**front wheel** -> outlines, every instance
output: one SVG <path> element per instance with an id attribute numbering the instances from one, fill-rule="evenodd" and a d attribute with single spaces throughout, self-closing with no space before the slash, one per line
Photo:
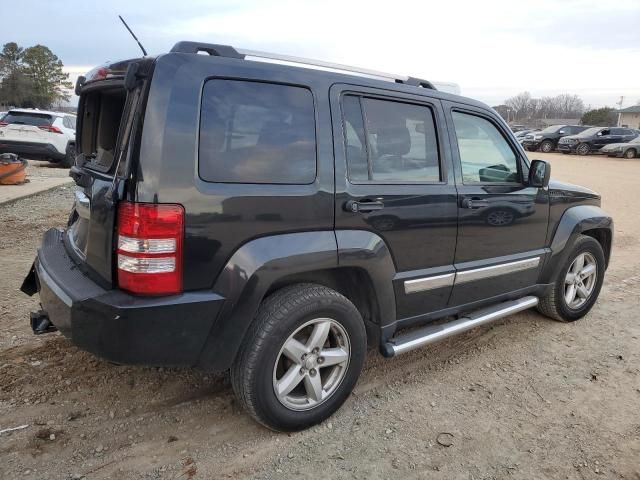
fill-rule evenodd
<path id="1" fill-rule="evenodd" d="M 362 368 L 366 353 L 366 333 L 360 313 L 348 299 L 332 289 L 314 284 L 299 284 L 281 289 L 267 298 L 261 306 L 231 370 L 232 383 L 235 394 L 252 417 L 270 429 L 281 431 L 294 431 L 301 430 L 323 421 L 335 412 L 348 397 L 356 383 Z"/>
<path id="2" fill-rule="evenodd" d="M 545 139 L 540 146 L 540 151 L 544 153 L 548 153 L 552 152 L 554 148 L 554 144 L 552 141 L 546 140 Z"/>
<path id="3" fill-rule="evenodd" d="M 636 157 L 636 150 L 632 148 L 629 149 L 624 152 L 624 157 L 627 159 L 632 159 Z"/>
<path id="4" fill-rule="evenodd" d="M 590 151 L 590 148 L 588 144 L 584 143 L 582 143 L 576 147 L 576 153 L 580 155 L 588 155 Z"/>
<path id="5" fill-rule="evenodd" d="M 603 282 L 606 264 L 603 250 L 599 242 L 590 236 L 581 235 L 576 242 L 564 266 L 560 271 L 551 290 L 546 296 L 541 298 L 537 309 L 543 314 L 560 321 L 571 322 L 579 319 L 586 315 L 596 302 Z"/>

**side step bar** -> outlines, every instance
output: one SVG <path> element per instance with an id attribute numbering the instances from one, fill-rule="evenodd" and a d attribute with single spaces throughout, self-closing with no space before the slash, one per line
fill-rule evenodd
<path id="1" fill-rule="evenodd" d="M 423 346 L 428 345 L 505 317 L 518 312 L 528 309 L 537 305 L 539 301 L 537 297 L 527 296 L 517 300 L 504 302 L 469 313 L 457 319 L 447 323 L 435 325 L 430 325 L 390 339 L 383 346 L 383 353 L 387 358 L 416 349 Z"/>

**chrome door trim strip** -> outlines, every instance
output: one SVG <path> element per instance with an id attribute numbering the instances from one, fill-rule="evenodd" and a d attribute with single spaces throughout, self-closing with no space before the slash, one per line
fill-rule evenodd
<path id="1" fill-rule="evenodd" d="M 445 287 L 449 287 L 453 286 L 455 278 L 455 273 L 448 273 L 446 274 L 421 278 L 405 281 L 404 284 L 405 294 L 414 293 L 429 290 Z"/>
<path id="2" fill-rule="evenodd" d="M 425 277 L 404 281 L 404 286 L 405 294 L 409 294 L 451 286 L 513 273 L 538 267 L 540 263 L 541 256 L 485 267 L 458 272 L 454 272 L 440 275 Z"/>
<path id="3" fill-rule="evenodd" d="M 456 274 L 455 284 L 461 284 L 483 279 L 485 279 L 517 272 L 538 267 L 540 261 L 540 257 L 536 257 L 527 259 L 501 264 L 458 272 Z"/>

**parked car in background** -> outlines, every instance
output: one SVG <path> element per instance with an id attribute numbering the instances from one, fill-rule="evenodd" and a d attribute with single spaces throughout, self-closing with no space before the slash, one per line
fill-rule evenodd
<path id="1" fill-rule="evenodd" d="M 630 141 L 626 143 L 615 143 L 604 146 L 601 150 L 601 153 L 605 154 L 611 157 L 615 157 L 631 159 L 635 158 L 640 156 L 640 136 L 637 137 Z"/>
<path id="2" fill-rule="evenodd" d="M 525 129 L 514 133 L 515 138 L 517 139 L 520 144 L 522 144 L 526 135 L 533 132 L 537 132 L 539 130 L 535 129 Z"/>
<path id="3" fill-rule="evenodd" d="M 583 155 L 598 151 L 606 145 L 617 143 L 628 143 L 638 135 L 634 130 L 628 128 L 614 127 L 591 127 L 576 135 L 572 135 L 564 137 L 558 142 L 558 150 L 565 154 L 572 153 Z"/>
<path id="4" fill-rule="evenodd" d="M 76 117 L 71 114 L 31 109 L 12 109 L 4 115 L 0 121 L 0 153 L 13 153 L 33 159 L 44 159 L 68 167 L 72 166 L 75 159 L 75 139 Z"/>
<path id="5" fill-rule="evenodd" d="M 522 143 L 525 149 L 532 151 L 540 150 L 542 152 L 547 153 L 551 152 L 557 148 L 558 141 L 562 138 L 566 136 L 578 134 L 588 128 L 587 126 L 573 125 L 554 125 L 546 128 L 541 131 L 527 134 Z"/>
<path id="6" fill-rule="evenodd" d="M 510 128 L 512 131 L 512 132 L 516 133 L 523 130 L 527 129 L 528 128 L 524 125 L 511 125 Z"/>

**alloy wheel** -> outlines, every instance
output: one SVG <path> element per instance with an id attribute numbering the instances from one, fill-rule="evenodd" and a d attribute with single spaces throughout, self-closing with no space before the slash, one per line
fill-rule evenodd
<path id="1" fill-rule="evenodd" d="M 635 158 L 636 154 L 636 151 L 633 149 L 629 149 L 624 153 L 625 158 L 630 159 L 631 159 Z"/>
<path id="2" fill-rule="evenodd" d="M 286 340 L 277 357 L 273 372 L 273 386 L 277 399 L 287 408 L 298 411 L 308 410 L 321 404 L 333 395 L 344 378 L 349 364 L 350 354 L 350 343 L 348 335 L 344 327 L 331 318 L 318 318 L 307 322 L 300 327 Z"/>
<path id="3" fill-rule="evenodd" d="M 564 294 L 565 304 L 572 309 L 578 309 L 584 305 L 591 296 L 595 288 L 597 281 L 597 263 L 595 258 L 591 253 L 583 252 L 576 257 L 569 268 L 565 277 Z"/>

